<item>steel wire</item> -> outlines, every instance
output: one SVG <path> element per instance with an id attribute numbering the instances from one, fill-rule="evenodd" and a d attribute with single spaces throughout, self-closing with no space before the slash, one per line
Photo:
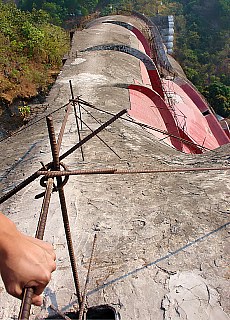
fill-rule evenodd
<path id="1" fill-rule="evenodd" d="M 203 150 L 212 151 L 214 151 L 203 146 L 193 142 L 174 135 L 164 130 L 159 129 L 155 127 L 150 126 L 133 120 L 121 117 L 121 119 L 131 123 L 136 124 L 142 127 L 156 131 L 168 136 L 171 137 L 175 138 L 185 143 L 193 146 L 199 147 Z M 111 116 L 114 116 L 114 114 L 110 112 L 103 110 L 81 99 L 79 99 L 79 102 L 83 104 L 100 112 L 107 114 Z"/>

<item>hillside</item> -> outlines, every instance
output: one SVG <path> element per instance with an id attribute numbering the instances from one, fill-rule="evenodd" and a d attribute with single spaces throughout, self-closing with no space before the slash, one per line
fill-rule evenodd
<path id="1" fill-rule="evenodd" d="M 0 100 L 1 104 L 11 104 L 16 98 L 27 99 L 31 97 L 36 96 L 38 92 L 46 90 L 55 80 L 54 76 L 58 73 L 62 64 L 62 58 L 69 48 L 69 42 L 67 33 L 61 28 L 50 23 L 50 17 L 46 12 L 41 10 L 29 12 L 22 11 L 12 4 L 4 4 L 0 2 L 0 27 L 1 31 L 0 38 Z"/>

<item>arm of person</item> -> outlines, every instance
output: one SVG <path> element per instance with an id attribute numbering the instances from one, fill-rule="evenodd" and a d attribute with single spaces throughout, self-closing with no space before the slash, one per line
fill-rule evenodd
<path id="1" fill-rule="evenodd" d="M 55 260 L 56 258 L 52 245 L 43 241 L 25 235 L 18 231 L 14 223 L 1 213 L 0 214 L 0 273 L 7 292 L 13 296 L 18 298 L 22 298 L 22 292 L 25 287 L 34 287 L 34 295 L 32 299 L 32 303 L 38 306 L 42 304 L 42 299 L 41 294 L 51 278 L 51 274 L 56 268 Z"/>

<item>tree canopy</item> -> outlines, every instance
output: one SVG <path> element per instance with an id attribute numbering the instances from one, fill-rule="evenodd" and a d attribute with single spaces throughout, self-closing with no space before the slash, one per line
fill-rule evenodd
<path id="1" fill-rule="evenodd" d="M 29 97 L 37 94 L 37 90 L 44 89 L 49 83 L 52 72 L 61 66 L 63 55 L 68 51 L 69 43 L 67 34 L 63 29 L 49 22 L 50 18 L 47 12 L 42 10 L 23 11 L 19 9 L 13 4 L 4 4 L 0 0 L 0 27 L 1 31 L 0 36 L 0 99 L 7 102 L 12 102 L 15 97 Z"/>

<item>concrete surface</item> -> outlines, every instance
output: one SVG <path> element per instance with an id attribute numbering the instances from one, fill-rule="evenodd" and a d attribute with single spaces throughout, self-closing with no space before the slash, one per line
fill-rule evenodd
<path id="1" fill-rule="evenodd" d="M 205 172 L 153 174 L 121 175 L 97 175 L 70 177 L 65 191 L 81 286 L 83 288 L 86 276 L 94 234 L 98 234 L 87 297 L 88 306 L 103 304 L 109 304 L 118 310 L 122 320 L 174 320 L 178 319 L 199 320 L 227 320 L 230 314 L 229 283 L 230 272 L 229 267 L 229 171 L 211 171 Z M 129 106 L 128 91 L 114 86 L 119 83 L 134 83 L 134 79 L 141 82 L 139 63 L 135 58 L 118 52 L 94 52 L 80 53 L 81 49 L 98 44 L 115 42 L 129 44 L 138 47 L 137 39 L 126 30 L 114 25 L 91 24 L 91 27 L 75 34 L 70 56 L 50 93 L 47 98 L 48 112 L 52 111 L 67 103 L 70 97 L 69 80 L 72 79 L 74 94 L 104 110 L 115 113 Z M 119 157 L 112 153 L 96 136 L 83 146 L 85 159 L 83 163 L 79 150 L 63 161 L 71 169 L 108 168 L 113 167 L 131 169 L 203 167 L 229 166 L 230 158 L 230 144 L 203 155 L 186 155 L 171 148 L 141 128 L 124 120 L 117 120 L 99 135 L 112 147 Z M 51 157 L 45 119 L 1 144 L 1 184 L 2 194 L 40 167 L 39 161 L 49 162 Z M 58 197 L 55 192 L 52 197 L 45 236 L 45 240 L 52 242 L 56 249 L 58 267 L 44 293 L 44 304 L 43 308 L 33 307 L 31 319 L 40 319 L 52 313 L 49 307 L 51 303 L 57 306 L 61 311 L 77 310 L 77 303 L 62 222 Z M 37 180 L 1 205 L 1 210 L 15 222 L 20 230 L 30 235 L 34 235 L 42 200 L 34 200 L 34 196 L 43 191 Z M 2 282 L 0 282 L 0 319 L 17 319 L 20 302 L 6 294 Z M 78 141 L 74 115 L 72 111 L 66 129 L 61 154 Z M 82 109 L 84 120 L 93 130 L 100 125 Z M 64 113 L 63 110 L 54 114 L 55 128 L 58 133 Z M 87 108 L 101 123 L 105 122 L 110 116 Z M 139 24 L 132 17 L 119 17 L 126 21 Z M 83 125 L 82 138 L 90 131 Z"/>

